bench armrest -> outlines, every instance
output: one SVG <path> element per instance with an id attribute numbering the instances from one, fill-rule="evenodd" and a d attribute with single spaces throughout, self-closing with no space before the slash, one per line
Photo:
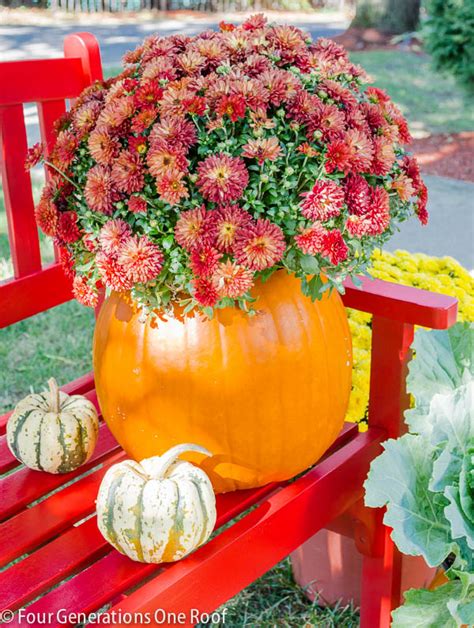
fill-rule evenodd
<path id="1" fill-rule="evenodd" d="M 344 283 L 346 292 L 343 298 L 345 306 L 396 321 L 438 329 L 446 329 L 455 323 L 457 314 L 457 298 L 377 279 L 361 277 L 362 286 L 357 288 L 349 278 Z"/>

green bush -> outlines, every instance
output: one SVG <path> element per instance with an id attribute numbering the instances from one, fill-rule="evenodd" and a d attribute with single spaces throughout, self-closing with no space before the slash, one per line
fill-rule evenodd
<path id="1" fill-rule="evenodd" d="M 427 51 L 430 52 L 438 69 L 451 72 L 467 90 L 474 92 L 474 0 L 427 0 L 426 5 L 428 16 L 424 29 L 424 38 Z"/>

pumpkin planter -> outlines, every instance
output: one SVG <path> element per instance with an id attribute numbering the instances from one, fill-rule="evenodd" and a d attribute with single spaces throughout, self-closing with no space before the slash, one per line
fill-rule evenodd
<path id="1" fill-rule="evenodd" d="M 351 341 L 345 311 L 339 296 L 335 291 L 314 303 L 301 292 L 300 281 L 280 270 L 265 283 L 256 285 L 258 312 L 253 318 L 236 309 L 221 309 L 211 321 L 199 315 L 144 322 L 124 296 L 114 293 L 104 302 L 97 321 L 94 343 L 95 382 L 102 413 L 115 437 L 128 454 L 138 460 L 158 455 L 180 442 L 198 442 L 215 454 L 210 459 L 191 453 L 188 459 L 199 463 L 209 475 L 217 492 L 260 486 L 269 482 L 288 479 L 315 463 L 335 439 L 343 424 L 351 385 Z"/>

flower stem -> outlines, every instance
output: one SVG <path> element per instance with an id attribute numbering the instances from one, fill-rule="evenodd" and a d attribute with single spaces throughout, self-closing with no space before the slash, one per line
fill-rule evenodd
<path id="1" fill-rule="evenodd" d="M 79 186 L 72 180 L 63 172 L 56 167 L 55 165 L 50 162 L 45 160 L 44 164 L 52 168 L 66 180 L 70 183 L 78 190 L 80 190 Z"/>

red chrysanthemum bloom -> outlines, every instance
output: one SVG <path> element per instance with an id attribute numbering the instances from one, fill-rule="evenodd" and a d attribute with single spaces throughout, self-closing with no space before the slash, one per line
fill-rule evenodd
<path id="1" fill-rule="evenodd" d="M 331 180 L 317 180 L 311 191 L 301 194 L 304 199 L 300 205 L 302 214 L 307 218 L 314 221 L 325 221 L 332 217 L 339 215 L 344 202 L 344 192 L 341 186 Z"/>
<path id="2" fill-rule="evenodd" d="M 134 104 L 137 109 L 148 106 L 153 106 L 160 100 L 163 95 L 163 89 L 154 81 L 146 81 L 140 85 L 140 86 L 135 93 L 133 99 Z"/>
<path id="3" fill-rule="evenodd" d="M 105 286 L 110 288 L 115 291 L 120 292 L 128 291 L 133 287 L 133 283 L 117 260 L 116 256 L 109 255 L 101 251 L 96 255 L 95 262 L 101 278 Z"/>
<path id="4" fill-rule="evenodd" d="M 82 242 L 85 248 L 90 252 L 95 252 L 97 249 L 97 241 L 94 234 L 90 233 L 83 233 L 82 238 Z"/>
<path id="5" fill-rule="evenodd" d="M 371 188 L 365 179 L 359 175 L 352 175 L 346 178 L 344 188 L 345 198 L 350 214 L 362 215 L 368 210 L 371 194 Z"/>
<path id="6" fill-rule="evenodd" d="M 57 235 L 62 242 L 69 243 L 75 242 L 79 239 L 81 234 L 77 222 L 77 213 L 73 211 L 65 211 L 67 212 L 60 213 L 57 230 Z"/>
<path id="7" fill-rule="evenodd" d="M 351 164 L 352 151 L 345 141 L 340 139 L 334 139 L 328 146 L 326 156 L 326 165 L 325 163 L 326 172 L 330 173 L 337 170 L 347 173 L 350 170 Z"/>
<path id="8" fill-rule="evenodd" d="M 255 14 L 247 18 L 242 24 L 243 29 L 250 31 L 261 29 L 265 27 L 267 23 L 267 18 L 261 13 Z"/>
<path id="9" fill-rule="evenodd" d="M 96 307 L 98 303 L 98 292 L 95 287 L 90 285 L 88 281 L 86 276 L 82 276 L 76 275 L 73 281 L 73 293 L 75 298 L 82 304 L 88 307 Z"/>
<path id="10" fill-rule="evenodd" d="M 216 213 L 216 225 L 217 247 L 224 252 L 231 252 L 234 241 L 238 230 L 245 226 L 250 224 L 252 220 L 251 216 L 248 212 L 237 205 L 230 205 L 228 206 L 220 207 Z"/>
<path id="11" fill-rule="evenodd" d="M 55 204 L 52 200 L 48 189 L 45 189 L 35 209 L 35 216 L 38 227 L 48 236 L 53 237 L 56 235 L 59 219 L 59 213 Z"/>
<path id="12" fill-rule="evenodd" d="M 339 229 L 334 229 L 325 233 L 322 238 L 321 254 L 328 259 L 332 265 L 336 266 L 346 260 L 349 250 Z"/>
<path id="13" fill-rule="evenodd" d="M 371 189 L 371 199 L 368 211 L 364 216 L 364 218 L 367 222 L 367 235 L 378 235 L 384 232 L 390 224 L 390 212 L 389 197 L 388 192 L 383 188 L 379 187 Z"/>
<path id="14" fill-rule="evenodd" d="M 235 30 L 236 28 L 236 26 L 234 24 L 225 22 L 226 21 L 220 21 L 219 24 L 219 28 L 221 32 L 231 32 Z"/>
<path id="15" fill-rule="evenodd" d="M 422 225 L 426 225 L 428 223 L 429 215 L 427 209 L 428 193 L 426 185 L 422 182 L 418 192 L 419 199 L 415 207 L 416 214 Z"/>
<path id="16" fill-rule="evenodd" d="M 182 212 L 175 227 L 175 236 L 176 240 L 180 246 L 189 251 L 193 250 L 196 246 L 203 246 L 207 244 L 214 244 L 216 237 L 216 224 L 217 212 L 205 210 L 204 205 L 198 208 Z"/>
<path id="17" fill-rule="evenodd" d="M 154 244 L 145 236 L 140 237 L 135 236 L 127 238 L 120 248 L 118 254 L 118 262 L 123 269 L 128 280 L 133 283 L 145 283 L 157 277 L 162 269 L 163 263 L 163 255 L 159 248 Z"/>
<path id="18" fill-rule="evenodd" d="M 89 151 L 94 160 L 103 165 L 110 165 L 120 152 L 120 144 L 117 138 L 110 135 L 105 129 L 97 128 L 89 135 L 88 144 Z"/>
<path id="19" fill-rule="evenodd" d="M 322 139 L 327 140 L 336 139 L 342 136 L 346 127 L 344 113 L 334 105 L 320 104 L 319 101 L 315 110 L 308 115 L 307 124 L 308 131 L 307 135 L 308 139 L 312 140 L 316 131 L 321 134 Z"/>
<path id="20" fill-rule="evenodd" d="M 91 102 L 88 102 L 83 105 L 74 113 L 73 120 L 73 126 L 78 132 L 81 138 L 85 136 L 94 126 L 101 110 L 101 104 L 95 100 Z"/>
<path id="21" fill-rule="evenodd" d="M 208 277 L 212 275 L 216 269 L 222 256 L 222 254 L 214 247 L 208 244 L 204 244 L 193 249 L 191 253 L 191 268 L 196 276 Z"/>
<path id="22" fill-rule="evenodd" d="M 169 148 L 166 144 L 156 144 L 149 152 L 147 156 L 147 163 L 151 174 L 156 177 L 160 177 L 170 171 L 176 170 L 179 171 L 185 171 L 188 166 L 188 161 L 181 150 Z"/>
<path id="23" fill-rule="evenodd" d="M 378 104 L 384 104 L 390 102 L 390 98 L 386 92 L 380 88 L 373 86 L 369 86 L 365 91 L 365 95 L 369 98 L 370 102 Z"/>
<path id="24" fill-rule="evenodd" d="M 253 139 L 243 146 L 242 156 L 244 157 L 257 159 L 259 165 L 263 164 L 265 160 L 274 161 L 280 156 L 281 150 L 277 136 L 269 138 L 261 138 Z"/>
<path id="25" fill-rule="evenodd" d="M 128 223 L 121 219 L 108 220 L 101 229 L 98 238 L 99 245 L 103 251 L 110 255 L 116 255 L 120 247 L 131 235 L 131 228 Z"/>
<path id="26" fill-rule="evenodd" d="M 176 170 L 169 170 L 156 180 L 156 188 L 161 200 L 162 200 L 172 205 L 178 204 L 182 199 L 188 197 L 189 193 L 183 180 L 185 175 L 183 172 Z"/>
<path id="27" fill-rule="evenodd" d="M 75 275 L 74 270 L 74 260 L 72 254 L 67 247 L 63 246 L 58 246 L 59 258 L 60 263 L 64 273 L 68 278 L 73 279 Z"/>
<path id="28" fill-rule="evenodd" d="M 205 307 L 213 307 L 217 302 L 219 298 L 218 292 L 212 280 L 204 278 L 197 278 L 193 280 L 193 287 L 194 297 L 199 304 Z"/>
<path id="29" fill-rule="evenodd" d="M 304 254 L 315 255 L 321 252 L 322 248 L 323 236 L 327 231 L 320 223 L 316 222 L 309 227 L 301 230 L 301 232 L 295 236 L 295 241 L 298 247 Z"/>
<path id="30" fill-rule="evenodd" d="M 128 138 L 128 148 L 130 152 L 136 154 L 140 155 L 144 155 L 147 151 L 147 138 L 141 134 L 137 136 L 132 136 Z"/>
<path id="31" fill-rule="evenodd" d="M 231 157 L 222 153 L 207 157 L 204 161 L 200 162 L 197 169 L 198 173 L 197 185 L 204 198 L 213 202 L 220 203 L 225 203 L 240 198 L 248 183 L 249 177 L 248 172 L 242 159 L 237 157 Z"/>
<path id="32" fill-rule="evenodd" d="M 113 164 L 111 172 L 112 180 L 118 190 L 130 194 L 134 192 L 138 192 L 143 188 L 145 180 L 144 177 L 144 169 L 142 161 L 140 157 L 137 153 L 133 153 L 127 150 L 123 150 Z"/>
<path id="33" fill-rule="evenodd" d="M 234 122 L 241 118 L 245 117 L 246 107 L 246 103 L 243 97 L 239 95 L 224 95 L 220 100 L 217 106 L 217 113 L 220 117 L 226 115 Z"/>
<path id="34" fill-rule="evenodd" d="M 254 282 L 253 277 L 253 272 L 243 266 L 229 260 L 220 263 L 213 277 L 213 282 L 217 289 L 220 296 L 235 299 L 240 297 L 247 293 L 252 287 Z"/>
<path id="35" fill-rule="evenodd" d="M 60 165 L 62 169 L 67 168 L 72 162 L 75 156 L 78 144 L 78 140 L 74 134 L 68 130 L 65 130 L 60 132 L 56 140 L 56 143 L 53 150 L 51 159 L 55 164 Z"/>
<path id="36" fill-rule="evenodd" d="M 207 102 L 204 96 L 193 96 L 182 101 L 182 104 L 185 109 L 187 113 L 193 114 L 201 116 L 206 112 L 207 106 Z"/>
<path id="37" fill-rule="evenodd" d="M 189 147 L 196 143 L 197 138 L 195 125 L 190 121 L 177 117 L 171 117 L 162 120 L 154 125 L 151 131 L 149 138 L 150 144 L 152 148 L 156 145 L 162 146 L 166 144 L 171 148 L 187 151 Z"/>
<path id="38" fill-rule="evenodd" d="M 128 201 L 128 209 L 133 213 L 145 213 L 147 210 L 147 203 L 146 199 L 140 196 L 131 196 Z"/>
<path id="39" fill-rule="evenodd" d="M 287 94 L 287 84 L 285 72 L 272 68 L 263 72 L 257 77 L 268 92 L 270 103 L 278 107 L 284 100 Z"/>
<path id="40" fill-rule="evenodd" d="M 42 143 L 38 142 L 28 149 L 27 154 L 25 161 L 25 169 L 29 170 L 38 164 L 43 160 L 43 148 Z"/>
<path id="41" fill-rule="evenodd" d="M 405 155 L 402 161 L 401 166 L 406 175 L 411 179 L 416 190 L 420 189 L 423 184 L 421 177 L 418 163 L 415 158 L 408 155 Z"/>
<path id="42" fill-rule="evenodd" d="M 238 262 L 252 270 L 262 270 L 272 266 L 281 260 L 286 247 L 284 235 L 281 229 L 277 225 L 266 219 L 258 219 L 257 221 L 243 228 L 237 233 L 234 246 L 235 256 Z"/>
<path id="43" fill-rule="evenodd" d="M 370 172 L 377 175 L 385 175 L 389 173 L 395 161 L 396 157 L 392 144 L 382 137 L 376 137 L 374 141 L 374 154 Z"/>
<path id="44" fill-rule="evenodd" d="M 154 122 L 158 115 L 158 111 L 156 107 L 148 107 L 148 108 L 138 112 L 132 119 L 131 127 L 131 131 L 138 134 L 142 133 L 150 127 Z"/>

